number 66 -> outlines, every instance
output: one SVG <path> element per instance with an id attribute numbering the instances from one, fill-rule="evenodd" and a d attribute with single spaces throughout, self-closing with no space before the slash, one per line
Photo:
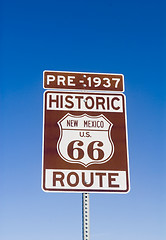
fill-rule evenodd
<path id="1" fill-rule="evenodd" d="M 84 145 L 85 144 L 81 141 L 79 140 L 75 140 L 71 142 L 70 142 L 67 148 L 67 151 L 70 158 L 75 160 L 79 160 L 83 158 L 85 154 L 83 149 L 80 147 Z M 90 159 L 91 158 L 93 160 L 100 160 L 104 157 L 104 153 L 102 149 L 97 147 L 101 147 L 103 146 L 103 142 L 99 141 L 92 141 L 87 147 L 87 153 Z M 95 146 L 96 144 L 96 148 Z"/>

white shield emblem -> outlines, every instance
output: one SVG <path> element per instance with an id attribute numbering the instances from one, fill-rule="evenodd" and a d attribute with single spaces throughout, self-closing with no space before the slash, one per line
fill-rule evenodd
<path id="1" fill-rule="evenodd" d="M 68 113 L 61 119 L 58 123 L 60 130 L 60 136 L 57 145 L 58 153 L 62 159 L 70 163 L 75 163 L 83 165 L 85 168 L 92 164 L 102 164 L 110 160 L 114 153 L 114 145 L 111 138 L 111 129 L 113 125 L 104 115 L 90 116 L 86 114 L 80 115 L 72 115 Z"/>

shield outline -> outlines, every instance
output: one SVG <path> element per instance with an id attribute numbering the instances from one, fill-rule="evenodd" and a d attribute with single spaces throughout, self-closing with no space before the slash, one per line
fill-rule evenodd
<path id="1" fill-rule="evenodd" d="M 73 115 L 69 113 L 67 113 L 64 117 L 57 122 L 59 126 L 60 130 L 60 136 L 57 143 L 57 148 L 59 156 L 64 160 L 69 163 L 80 164 L 84 166 L 85 167 L 87 167 L 93 164 L 102 164 L 108 162 L 112 157 L 114 153 L 114 144 L 111 137 L 111 129 L 113 125 L 113 123 L 112 123 L 102 114 L 95 116 L 91 116 L 85 113 L 81 115 Z M 60 148 L 59 150 L 60 143 L 62 139 L 63 135 L 63 129 L 61 125 L 61 123 L 66 117 L 70 116 L 74 118 L 82 118 L 84 116 L 91 118 L 98 118 L 102 117 L 109 123 L 109 127 L 107 133 L 108 131 L 108 138 L 110 143 L 112 147 L 112 149 L 111 153 L 107 159 L 100 161 L 97 160 L 89 163 L 87 164 L 84 163 L 76 160 L 69 160 L 64 157 L 61 153 Z"/>

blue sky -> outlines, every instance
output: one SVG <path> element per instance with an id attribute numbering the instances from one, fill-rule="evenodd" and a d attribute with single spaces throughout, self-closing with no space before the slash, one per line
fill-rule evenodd
<path id="1" fill-rule="evenodd" d="M 131 192 L 125 195 L 115 194 L 90 194 L 91 240 L 117 240 L 121 239 L 126 240 L 164 240 L 166 236 L 166 231 L 163 227 L 166 223 L 166 185 L 165 174 L 166 170 L 165 157 L 166 130 L 165 125 L 166 116 L 165 77 L 166 52 L 165 11 L 165 2 L 153 0 L 126 1 L 118 0 L 89 1 L 61 0 L 36 1 L 2 0 L 0 5 L 1 17 L 0 63 L 1 83 L 0 98 L 1 110 L 1 138 L 0 184 L 1 188 L 0 199 L 0 238 L 4 240 L 42 240 L 47 239 L 68 240 L 81 239 L 81 194 L 72 193 L 46 193 L 41 190 L 42 142 L 43 89 L 42 76 L 44 70 L 71 71 L 113 73 L 123 73 L 125 78 L 125 93 L 127 100 L 127 114 L 128 126 Z"/>

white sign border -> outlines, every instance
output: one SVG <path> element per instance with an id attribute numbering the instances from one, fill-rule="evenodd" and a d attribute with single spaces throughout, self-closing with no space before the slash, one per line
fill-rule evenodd
<path id="1" fill-rule="evenodd" d="M 63 89 L 60 91 L 58 90 L 60 89 L 53 89 L 55 90 L 50 90 L 44 91 L 43 96 L 43 121 L 42 140 L 42 164 L 41 183 L 41 188 L 44 192 L 53 193 L 59 193 L 57 192 L 66 193 L 81 193 L 79 192 L 85 193 L 83 192 L 90 193 L 98 193 L 117 194 L 125 194 L 129 193 L 131 189 L 130 180 L 130 174 L 129 161 L 129 157 L 128 138 L 127 117 L 126 100 L 126 96 L 121 92 L 112 92 L 114 91 L 108 92 L 100 92 L 98 91 L 100 94 L 103 93 L 104 96 L 104 93 L 109 94 L 116 94 L 123 95 L 124 99 L 124 105 L 125 117 L 126 135 L 126 144 L 127 162 L 127 169 L 126 173 L 128 186 L 128 190 L 124 192 L 124 191 L 102 191 L 87 191 L 87 188 L 85 191 L 81 190 L 80 191 L 78 190 L 75 191 L 71 190 L 72 191 L 66 190 L 68 191 L 62 190 L 45 190 L 43 186 L 44 186 L 44 135 L 45 117 L 45 99 L 46 93 L 52 91 L 56 91 L 60 92 L 64 93 L 68 93 L 68 91 L 64 91 Z M 87 94 L 88 93 L 94 93 L 94 91 L 86 91 Z M 83 94 L 86 92 L 81 91 L 78 91 Z M 76 90 L 74 91 L 77 93 L 78 93 Z"/>

